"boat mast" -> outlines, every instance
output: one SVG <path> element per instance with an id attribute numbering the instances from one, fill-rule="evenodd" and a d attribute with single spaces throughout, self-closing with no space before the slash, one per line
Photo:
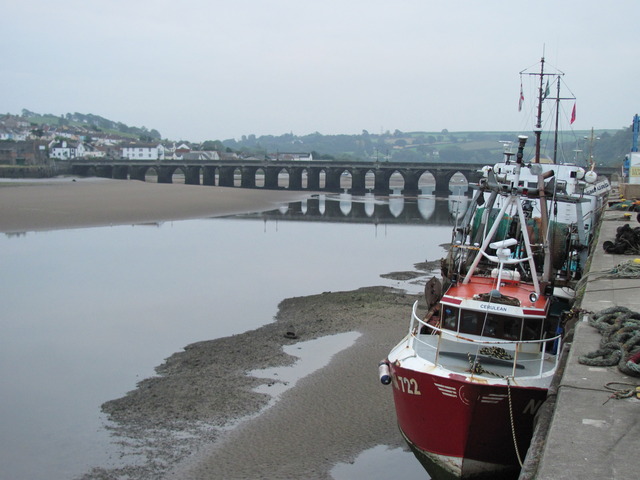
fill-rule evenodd
<path id="1" fill-rule="evenodd" d="M 548 228 L 548 221 L 549 217 L 547 199 L 546 199 L 544 179 L 553 174 L 553 170 L 544 175 L 538 174 L 537 187 L 539 198 L 539 206 L 541 214 L 540 232 L 544 253 L 544 261 L 541 282 L 541 287 L 543 291 L 550 282 L 551 274 L 551 262 L 549 249 Z M 540 163 L 541 147 L 542 117 L 542 107 L 546 94 L 544 88 L 544 77 L 553 74 L 545 74 L 544 69 L 545 59 L 543 54 L 540 63 L 540 67 L 539 78 L 539 85 L 538 106 L 536 122 L 534 133 L 536 138 L 534 163 Z M 556 136 L 557 134 L 557 124 L 556 126 Z M 559 93 L 557 96 L 559 102 Z"/>
<path id="2" fill-rule="evenodd" d="M 538 105 L 536 123 L 534 130 L 535 138 L 536 136 L 535 150 L 535 154 L 534 163 L 540 163 L 541 138 L 542 124 L 542 115 L 543 93 L 544 65 L 545 61 L 544 56 L 541 59 L 540 77 L 539 86 Z"/>
<path id="3" fill-rule="evenodd" d="M 558 135 L 559 129 L 559 122 L 560 100 L 560 78 L 558 75 L 557 80 L 557 85 L 556 106 L 555 129 L 554 141 L 553 164 L 557 164 Z"/>
<path id="4" fill-rule="evenodd" d="M 557 163 L 557 156 L 559 132 L 559 124 L 560 100 L 575 99 L 571 97 L 563 98 L 560 97 L 560 78 L 564 73 L 556 69 L 555 72 L 545 73 L 545 58 L 543 54 L 540 61 L 540 70 L 535 72 L 531 72 L 527 69 L 520 72 L 520 75 L 539 76 L 538 93 L 538 99 L 537 112 L 534 129 L 535 139 L 535 155 L 532 163 L 540 163 L 541 157 L 541 142 L 542 124 L 543 102 L 547 99 L 552 99 L 556 101 L 556 107 L 554 139 L 553 164 Z M 545 77 L 557 77 L 557 93 L 555 98 L 549 98 L 549 81 L 547 81 L 546 88 L 544 82 Z"/>

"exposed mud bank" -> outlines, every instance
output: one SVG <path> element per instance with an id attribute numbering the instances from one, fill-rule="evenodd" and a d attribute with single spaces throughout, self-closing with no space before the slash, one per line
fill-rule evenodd
<path id="1" fill-rule="evenodd" d="M 102 408 L 109 417 L 114 438 L 121 438 L 124 455 L 134 454 L 135 465 L 95 469 L 83 478 L 111 478 L 125 475 L 131 478 L 161 478 L 182 461 L 204 447 L 211 449 L 225 432 L 224 427 L 263 410 L 272 397 L 253 391 L 256 387 L 270 381 L 246 375 L 253 369 L 290 365 L 297 359 L 283 352 L 282 346 L 338 333 L 356 331 L 364 333 L 357 343 L 366 342 L 366 361 L 359 352 L 352 363 L 357 377 L 352 379 L 352 399 L 338 398 L 331 388 L 309 399 L 298 384 L 289 393 L 290 408 L 312 413 L 327 403 L 339 403 L 371 413 L 370 421 L 382 424 L 382 430 L 367 440 L 368 445 L 354 445 L 354 440 L 346 438 L 351 447 L 342 450 L 357 455 L 361 450 L 379 443 L 402 445 L 391 408 L 391 392 L 377 383 L 375 374 L 377 363 L 406 332 L 412 303 L 421 297 L 386 287 L 370 287 L 348 292 L 327 292 L 310 296 L 287 299 L 281 302 L 275 321 L 258 329 L 229 337 L 191 344 L 182 351 L 174 354 L 156 369 L 158 375 L 141 381 L 135 389 L 123 397 L 105 403 Z M 237 471 L 217 470 L 221 465 L 213 452 L 204 454 L 189 468 L 204 469 L 206 476 L 227 475 Z M 319 454 L 309 445 L 307 463 L 326 472 L 335 460 Z M 225 465 L 243 465 L 244 449 L 231 446 L 224 451 Z M 372 430 L 359 413 L 353 411 L 353 425 L 340 425 L 340 431 Z M 286 432 L 266 432 L 279 442 L 287 443 Z M 242 473 L 243 478 L 251 478 L 254 467 L 259 478 L 259 464 Z M 389 274 L 392 278 L 407 279 L 406 271 Z M 329 416 L 320 423 L 330 430 L 333 421 Z M 271 466 L 286 463 L 286 459 L 273 458 Z M 425 272 L 413 272 L 411 277 L 418 281 Z M 345 354 L 351 358 L 358 349 L 351 347 Z M 248 429 L 255 419 L 244 423 Z M 334 432 L 330 435 L 340 443 Z M 415 267 L 427 269 L 427 264 Z M 296 397 L 305 399 L 296 403 Z M 183 471 L 180 476 L 190 476 Z"/>

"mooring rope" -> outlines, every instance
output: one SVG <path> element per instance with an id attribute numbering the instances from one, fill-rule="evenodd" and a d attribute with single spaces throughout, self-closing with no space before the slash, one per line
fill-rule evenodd
<path id="1" fill-rule="evenodd" d="M 510 422 L 514 447 L 518 462 L 521 468 L 523 467 L 523 462 L 518 448 L 516 435 L 511 392 L 511 386 L 510 377 L 506 376 L 484 369 L 478 360 L 477 354 L 472 360 L 472 355 L 468 353 L 468 359 L 470 364 L 470 368 L 468 371 L 474 374 L 488 374 L 506 380 L 508 396 L 508 402 Z M 510 360 L 513 358 L 506 350 L 499 347 L 483 347 L 480 351 L 481 354 L 500 359 Z"/>
<path id="2" fill-rule="evenodd" d="M 515 425 L 513 415 L 513 411 L 511 395 L 511 391 L 510 378 L 506 376 L 507 383 L 508 399 L 510 420 L 513 440 L 514 444 L 514 447 L 516 454 L 518 462 L 521 468 L 523 467 L 523 462 L 521 458 L 517 443 L 517 439 L 515 429 Z"/>
<path id="3" fill-rule="evenodd" d="M 619 370 L 626 375 L 640 377 L 640 313 L 632 311 L 626 307 L 616 306 L 589 315 L 589 323 L 601 333 L 602 337 L 599 349 L 579 357 L 579 363 L 594 366 L 610 366 L 617 365 Z"/>
<path id="4" fill-rule="evenodd" d="M 613 268 L 605 273 L 602 278 L 640 278 L 640 259 L 633 259 L 621 263 L 617 265 Z"/>
<path id="5" fill-rule="evenodd" d="M 606 390 L 613 392 L 611 396 L 603 403 L 603 405 L 613 398 L 618 399 L 631 398 L 634 394 L 639 395 L 640 393 L 640 386 L 633 384 L 622 382 L 608 382 L 605 386 Z M 614 388 L 613 385 L 622 385 L 628 388 Z"/>

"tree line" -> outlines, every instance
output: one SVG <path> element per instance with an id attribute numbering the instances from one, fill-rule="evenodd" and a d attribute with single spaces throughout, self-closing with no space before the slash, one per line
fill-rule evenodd
<path id="1" fill-rule="evenodd" d="M 279 152 L 312 152 L 314 158 L 344 161 L 376 161 L 464 163 L 492 164 L 502 159 L 505 146 L 509 147 L 509 141 L 515 147 L 520 132 L 450 132 L 446 129 L 439 132 L 404 132 L 398 131 L 372 134 L 365 130 L 360 134 L 323 135 L 318 132 L 300 136 L 289 133 L 277 136 L 271 135 L 244 135 L 239 139 L 228 139 L 217 143 L 234 152 L 259 156 Z M 592 131 L 574 131 L 560 134 L 558 144 L 554 147 L 554 135 L 543 134 L 541 140 L 542 150 L 547 157 L 552 158 L 555 154 L 555 160 L 560 163 L 588 164 L 590 157 L 597 164 L 609 166 L 619 166 L 631 148 L 632 138 L 632 126 L 618 130 L 604 130 Z M 528 159 L 533 156 L 533 134 L 528 143 Z"/>

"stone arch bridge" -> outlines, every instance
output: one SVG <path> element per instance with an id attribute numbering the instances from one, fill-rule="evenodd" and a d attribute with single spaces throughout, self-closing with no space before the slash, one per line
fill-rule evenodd
<path id="1" fill-rule="evenodd" d="M 194 160 L 169 160 L 149 161 L 121 159 L 117 160 L 93 159 L 71 159 L 69 163 L 72 174 L 83 176 L 96 176 L 117 179 L 132 179 L 144 181 L 150 171 L 155 171 L 159 183 L 173 183 L 174 174 L 183 174 L 185 184 L 253 188 L 280 189 L 338 192 L 345 191 L 340 177 L 350 176 L 349 194 L 362 194 L 369 191 L 383 196 L 393 192 L 392 177 L 395 173 L 401 175 L 404 184 L 401 188 L 404 195 L 416 195 L 421 193 L 419 185 L 424 174 L 431 174 L 435 183 L 434 195 L 445 196 L 450 194 L 449 184 L 454 174 L 461 173 L 469 183 L 476 183 L 480 177 L 480 165 L 463 163 L 452 164 L 430 163 L 304 161 L 289 161 L 232 160 L 228 161 Z M 279 176 L 283 173 L 288 174 L 288 185 L 283 187 L 279 183 Z"/>

